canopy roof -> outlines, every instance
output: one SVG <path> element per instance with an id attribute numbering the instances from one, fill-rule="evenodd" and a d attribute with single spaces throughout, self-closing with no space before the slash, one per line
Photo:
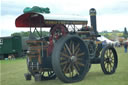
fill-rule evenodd
<path id="1" fill-rule="evenodd" d="M 16 19 L 15 23 L 17 28 L 18 27 L 49 27 L 55 24 L 74 24 L 78 25 L 87 24 L 87 21 L 85 17 L 73 15 L 57 15 L 49 14 L 35 13 L 26 13 L 21 15 Z"/>

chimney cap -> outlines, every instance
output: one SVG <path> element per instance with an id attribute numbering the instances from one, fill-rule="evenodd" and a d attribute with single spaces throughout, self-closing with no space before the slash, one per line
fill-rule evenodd
<path id="1" fill-rule="evenodd" d="M 95 8 L 91 8 L 90 11 L 89 11 L 91 16 L 95 16 L 96 15 L 96 11 Z"/>

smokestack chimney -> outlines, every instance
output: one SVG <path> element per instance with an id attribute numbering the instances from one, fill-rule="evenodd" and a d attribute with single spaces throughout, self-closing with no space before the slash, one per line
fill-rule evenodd
<path id="1" fill-rule="evenodd" d="M 93 27 L 94 31 L 96 34 L 97 35 L 98 35 L 96 23 L 96 10 L 93 8 L 91 8 L 89 12 L 90 12 L 90 16 L 91 26 Z"/>

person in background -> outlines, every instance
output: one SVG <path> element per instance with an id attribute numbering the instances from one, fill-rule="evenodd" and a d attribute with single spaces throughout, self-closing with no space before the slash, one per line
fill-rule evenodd
<path id="1" fill-rule="evenodd" d="M 106 40 L 105 39 L 102 43 L 103 49 L 107 44 Z"/>
<path id="2" fill-rule="evenodd" d="M 126 54 L 127 52 L 127 48 L 128 46 L 126 42 L 124 44 L 124 50 Z"/>

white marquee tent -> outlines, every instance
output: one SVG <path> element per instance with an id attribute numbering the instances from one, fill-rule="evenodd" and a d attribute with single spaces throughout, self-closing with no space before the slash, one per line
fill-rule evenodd
<path id="1" fill-rule="evenodd" d="M 102 41 L 106 41 L 108 45 L 109 44 L 114 44 L 116 43 L 103 36 L 100 37 L 98 37 L 98 40 Z"/>

